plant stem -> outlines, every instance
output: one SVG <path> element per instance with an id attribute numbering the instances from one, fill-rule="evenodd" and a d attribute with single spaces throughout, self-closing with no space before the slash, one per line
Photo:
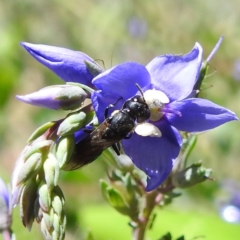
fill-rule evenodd
<path id="1" fill-rule="evenodd" d="M 159 191 L 155 190 L 145 194 L 145 205 L 143 210 L 141 214 L 138 219 L 137 226 L 134 228 L 133 233 L 132 239 L 135 240 L 144 240 L 144 238 L 147 226 L 154 208 L 159 201 L 158 199 L 157 201 L 157 197 L 162 194 L 159 193 Z M 162 197 L 158 198 L 161 199 L 161 198 Z"/>

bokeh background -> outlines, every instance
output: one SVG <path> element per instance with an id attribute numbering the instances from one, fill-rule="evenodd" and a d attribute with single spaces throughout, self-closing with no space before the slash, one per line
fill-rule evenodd
<path id="1" fill-rule="evenodd" d="M 23 41 L 64 47 L 85 52 L 93 58 L 103 60 L 105 68 L 127 61 L 136 61 L 145 65 L 155 56 L 167 53 L 181 54 L 189 52 L 197 40 L 204 48 L 204 54 L 206 58 L 221 35 L 225 37 L 223 43 L 211 62 L 209 74 L 203 85 L 202 96 L 207 98 L 236 112 L 240 117 L 240 0 L 147 0 L 74 0 L 68 1 L 54 0 L 50 1 L 18 0 L 0 0 L 0 7 L 0 176 L 9 183 L 14 163 L 24 146 L 27 139 L 36 128 L 45 122 L 63 117 L 66 113 L 37 108 L 17 101 L 14 95 L 30 93 L 50 84 L 61 84 L 61 80 L 46 68 L 38 63 L 20 47 L 19 42 Z M 227 239 L 236 240 L 240 239 L 240 128 L 240 123 L 232 122 L 218 128 L 200 135 L 194 152 L 191 157 L 192 163 L 202 159 L 205 166 L 214 169 L 213 177 L 216 181 L 208 181 L 196 187 L 182 191 L 183 195 L 169 207 L 160 211 L 153 229 L 147 236 L 156 239 L 170 230 L 175 238 L 183 234 L 190 240 L 201 236 L 205 239 L 214 240 Z M 90 229 L 97 240 L 114 239 L 130 239 L 131 233 L 127 218 L 122 216 L 106 205 L 101 197 L 98 180 L 106 175 L 105 166 L 100 160 L 80 170 L 62 175 L 60 184 L 65 193 L 68 215 L 68 230 L 66 239 L 83 239 Z M 13 229 L 16 233 L 18 239 L 42 239 L 38 224 L 34 224 L 31 234 L 21 226 L 18 209 L 15 209 Z M 224 221 L 221 217 L 227 205 L 233 205 L 237 208 L 231 210 Z"/>

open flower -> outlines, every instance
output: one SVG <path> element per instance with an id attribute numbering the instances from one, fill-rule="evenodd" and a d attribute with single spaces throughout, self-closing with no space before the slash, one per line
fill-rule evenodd
<path id="1" fill-rule="evenodd" d="M 202 63 L 202 48 L 197 42 L 192 51 L 185 55 L 164 55 L 155 58 L 146 66 L 133 62 L 122 63 L 106 71 L 102 72 L 91 58 L 84 54 L 70 50 L 43 45 L 22 43 L 22 46 L 35 58 L 54 72 L 60 77 L 66 81 L 70 81 L 85 84 L 96 89 L 92 95 L 92 102 L 98 118 L 101 123 L 104 119 L 104 112 L 107 106 L 118 101 L 114 108 L 111 108 L 110 112 L 121 108 L 125 101 L 138 93 L 136 82 L 142 89 L 147 103 L 151 111 L 151 116 L 147 125 L 136 126 L 137 135 L 135 132 L 129 140 L 123 140 L 123 147 L 126 154 L 131 158 L 135 165 L 145 172 L 148 176 L 146 190 L 149 191 L 159 186 L 167 177 L 171 171 L 173 165 L 173 161 L 179 154 L 182 142 L 181 136 L 179 131 L 194 132 L 205 131 L 216 127 L 229 121 L 237 120 L 236 115 L 229 110 L 204 99 L 194 98 L 194 87 L 198 79 Z M 215 53 L 219 45 L 219 43 L 209 58 Z"/>
<path id="2" fill-rule="evenodd" d="M 196 132 L 205 131 L 213 128 L 232 120 L 237 120 L 236 115 L 229 110 L 204 99 L 196 98 L 190 98 L 194 86 L 198 78 L 202 63 L 202 48 L 197 42 L 192 51 L 185 55 L 165 55 L 154 58 L 146 67 L 137 63 L 129 62 L 121 64 L 109 70 L 104 72 L 93 79 L 93 84 L 99 89 L 92 94 L 93 105 L 100 121 L 103 121 L 103 117 L 104 109 L 110 104 L 122 97 L 122 103 L 116 104 L 115 109 L 119 109 L 123 102 L 137 93 L 136 82 L 140 85 L 144 93 L 144 97 L 151 111 L 151 115 L 149 122 L 159 129 L 159 134 L 147 134 L 143 133 L 144 137 L 134 133 L 131 138 L 127 140 L 123 140 L 123 148 L 126 154 L 131 158 L 135 165 L 145 172 L 148 176 L 146 190 L 150 191 L 157 187 L 164 181 L 171 171 L 173 165 L 173 161 L 179 154 L 182 142 L 180 133 L 177 131 Z"/>

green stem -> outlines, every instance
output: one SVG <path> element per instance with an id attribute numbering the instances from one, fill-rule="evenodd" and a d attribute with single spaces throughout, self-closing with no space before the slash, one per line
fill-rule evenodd
<path id="1" fill-rule="evenodd" d="M 135 227 L 133 231 L 133 235 L 132 239 L 135 240 L 144 240 L 144 238 L 148 223 L 155 206 L 158 204 L 159 200 L 156 199 L 161 195 L 158 190 L 155 190 L 148 193 L 146 193 L 145 201 L 145 205 L 142 213 L 141 214 L 138 219 L 137 226 Z M 162 197 L 158 198 L 160 199 Z"/>

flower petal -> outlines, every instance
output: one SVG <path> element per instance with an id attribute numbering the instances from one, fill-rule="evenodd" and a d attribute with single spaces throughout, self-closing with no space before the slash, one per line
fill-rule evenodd
<path id="1" fill-rule="evenodd" d="M 22 42 L 21 45 L 38 61 L 54 72 L 56 74 L 62 79 L 67 82 L 76 82 L 84 84 L 88 86 L 93 87 L 91 83 L 94 76 L 89 71 L 85 62 L 86 60 L 95 64 L 94 60 L 87 55 L 81 52 L 75 51 L 68 49 L 52 46 Z"/>
<path id="2" fill-rule="evenodd" d="M 52 86 L 46 87 L 36 92 L 22 96 L 17 95 L 16 98 L 19 100 L 32 105 L 48 108 L 57 110 L 59 109 L 68 110 L 72 110 L 77 108 L 80 107 L 84 100 L 86 99 L 87 95 L 84 90 L 79 87 L 70 85 L 54 85 L 56 86 Z"/>
<path id="3" fill-rule="evenodd" d="M 7 187 L 2 179 L 0 177 L 0 198 L 4 198 L 3 199 L 7 207 L 8 210 L 9 208 L 9 192 Z"/>
<path id="4" fill-rule="evenodd" d="M 143 90 L 147 88 L 150 84 L 150 76 L 148 72 L 144 66 L 137 63 L 129 62 L 120 64 L 115 67 L 104 72 L 93 79 L 93 84 L 101 91 L 94 92 L 92 95 L 92 102 L 97 115 L 100 122 L 104 120 L 104 112 L 106 108 L 110 104 L 114 104 L 119 100 L 118 104 L 117 104 L 108 112 L 110 113 L 116 109 L 120 109 L 124 102 L 128 99 L 133 96 L 138 92 L 138 88 L 136 86 L 137 82 Z M 122 98 L 122 100 L 118 99 Z"/>
<path id="5" fill-rule="evenodd" d="M 179 130 L 189 132 L 196 132 L 205 131 L 216 127 L 230 121 L 238 119 L 235 114 L 235 113 L 212 102 L 204 99 L 196 98 L 186 99 L 178 102 L 178 101 L 170 103 L 169 106 L 170 108 L 180 112 L 182 116 L 175 114 L 168 114 L 166 115 L 170 123 Z"/>
<path id="6" fill-rule="evenodd" d="M 105 119 L 105 112 L 106 108 L 110 106 L 111 104 L 115 105 L 111 108 L 110 107 L 108 113 L 107 117 L 109 117 L 113 111 L 121 109 L 124 102 L 123 99 L 118 98 L 116 101 L 116 98 L 113 96 L 104 96 L 104 94 L 100 91 L 94 91 L 91 96 L 92 104 L 96 113 L 98 120 L 100 123 L 104 121 Z"/>
<path id="7" fill-rule="evenodd" d="M 154 58 L 146 67 L 148 70 L 151 76 L 153 88 L 163 91 L 167 95 L 171 101 L 178 100 L 182 99 L 186 97 L 192 92 L 194 85 L 198 78 L 202 62 L 202 47 L 197 42 L 192 50 L 192 51 L 185 55 L 165 55 Z"/>
<path id="8" fill-rule="evenodd" d="M 135 95 L 138 90 L 136 86 L 137 82 L 143 90 L 150 84 L 150 76 L 144 65 L 139 64 L 134 62 L 127 62 L 118 65 L 104 72 L 93 79 L 93 84 L 100 90 L 101 90 L 106 94 L 113 95 L 117 95 L 116 99 L 120 97 L 127 99 Z"/>
<path id="9" fill-rule="evenodd" d="M 146 191 L 150 191 L 156 188 L 167 178 L 170 173 L 172 169 L 173 164 L 173 160 L 177 157 L 180 151 L 181 141 L 181 137 L 177 130 L 169 125 L 166 121 L 162 120 L 162 121 L 157 123 L 159 128 L 162 133 L 162 137 L 158 138 L 152 137 L 142 137 L 134 133 L 129 140 L 123 140 L 123 148 L 125 152 L 132 160 L 134 164 L 148 175 Z"/>
<path id="10" fill-rule="evenodd" d="M 83 129 L 81 129 L 74 133 L 74 136 L 75 144 L 77 144 L 84 139 L 90 135 L 90 132 L 94 130 L 94 127 L 90 125 L 85 126 Z"/>

